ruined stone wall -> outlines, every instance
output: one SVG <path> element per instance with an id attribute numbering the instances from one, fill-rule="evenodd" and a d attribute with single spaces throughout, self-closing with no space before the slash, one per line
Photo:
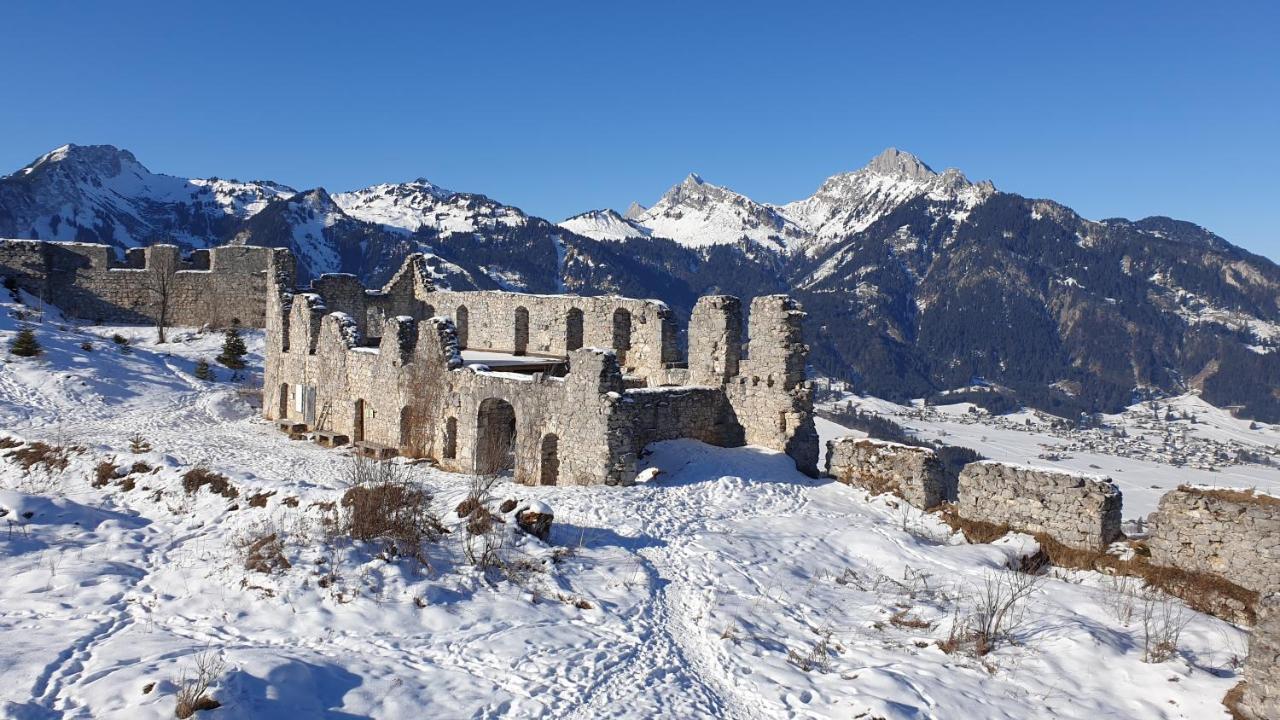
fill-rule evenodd
<path id="1" fill-rule="evenodd" d="M 744 429 L 745 442 L 788 453 L 803 473 L 817 476 L 818 439 L 812 416 L 812 387 L 806 376 L 808 348 L 803 341 L 803 320 L 805 316 L 798 303 L 785 295 L 757 296 L 751 304 L 748 331 L 748 357 L 740 361 L 738 374 L 728 379 L 725 391 L 736 418 Z"/>
<path id="2" fill-rule="evenodd" d="M 722 389 L 718 387 L 681 387 L 645 388 L 625 391 L 623 409 L 626 424 L 632 435 L 632 452 L 638 454 L 648 445 L 654 442 L 683 438 L 695 439 L 717 446 L 732 447 L 744 444 L 742 428 L 734 416 Z"/>
<path id="3" fill-rule="evenodd" d="M 458 292 L 438 290 L 429 297 L 435 313 L 453 319 L 463 348 L 562 356 L 574 349 L 592 347 L 615 350 L 624 373 L 650 379 L 650 384 L 660 384 L 668 366 L 679 360 L 676 329 L 671 311 L 663 302 L 606 296 L 531 295 L 491 291 Z"/>
<path id="4" fill-rule="evenodd" d="M 1153 563 L 1191 571 L 1211 573 L 1250 590 L 1265 592 L 1280 591 L 1280 500 L 1236 491 L 1216 491 L 1191 488 L 1181 488 L 1163 495 L 1156 512 L 1150 517 L 1150 535 L 1147 542 Z"/>
<path id="5" fill-rule="evenodd" d="M 499 419 L 514 426 L 514 475 L 521 483 L 626 484 L 633 481 L 638 456 L 650 442 L 687 437 L 726 447 L 752 443 L 790 453 L 802 470 L 815 472 L 817 441 L 813 427 L 811 390 L 803 375 L 806 347 L 800 340 L 801 311 L 786 297 L 765 298 L 752 315 L 760 327 L 753 366 L 736 362 L 741 328 L 740 302 L 732 298 L 716 298 L 701 305 L 713 311 L 702 322 L 723 325 L 711 364 L 697 372 L 711 384 L 669 386 L 674 379 L 687 383 L 693 372 L 673 364 L 675 330 L 666 306 L 647 300 L 434 291 L 417 255 L 381 291 L 367 291 L 352 276 L 322 275 L 307 292 L 295 292 L 281 279 L 268 294 L 264 414 L 267 418 L 299 420 L 316 429 L 337 431 L 358 440 L 395 447 L 405 454 L 435 458 L 446 470 L 485 473 L 493 458 L 488 449 Z M 567 355 L 569 372 L 565 377 L 464 368 L 460 348 L 486 349 Z M 593 347 L 620 339 L 616 315 L 620 309 L 630 317 L 623 350 Z"/>
<path id="6" fill-rule="evenodd" d="M 369 347 L 352 315 L 331 311 L 318 294 L 280 294 L 274 305 L 289 316 L 268 323 L 268 348 L 283 347 L 282 333 L 289 333 L 288 351 L 269 351 L 264 381 L 264 415 L 271 419 L 294 419 L 320 430 L 333 430 L 358 440 L 394 447 L 409 455 L 434 457 L 444 469 L 469 473 L 486 473 L 484 432 L 494 407 L 509 411 L 514 417 L 514 477 L 527 484 L 626 484 L 634 478 L 636 466 L 629 429 L 620 419 L 622 376 L 612 352 L 584 349 L 570 352 L 571 372 L 566 378 L 481 371 L 462 366 L 452 322 L 440 317 L 421 320 L 400 316 L 385 321 L 376 347 Z M 314 400 L 299 402 L 299 387 Z"/>
<path id="7" fill-rule="evenodd" d="M 181 258 L 177 246 L 163 245 L 131 249 L 124 264 L 116 263 L 110 247 L 104 245 L 3 239 L 0 243 L 0 275 L 14 278 L 20 288 L 58 307 L 67 316 L 98 322 L 153 323 L 159 312 L 162 296 L 168 297 L 168 323 L 180 326 L 228 326 L 234 319 L 251 328 L 264 326 L 269 273 L 288 273 L 288 282 L 292 284 L 293 260 L 286 250 L 245 246 L 226 246 L 200 252 L 187 261 Z"/>
<path id="8" fill-rule="evenodd" d="M 1248 720 L 1273 720 L 1280 717 L 1280 595 L 1273 594 L 1263 598 L 1258 607 L 1258 620 L 1250 636 L 1248 654 L 1244 667 L 1244 690 L 1236 710 Z"/>
<path id="9" fill-rule="evenodd" d="M 867 489 L 875 494 L 890 493 L 899 495 L 918 508 L 928 509 L 948 500 L 943 468 L 934 450 L 867 438 L 843 437 L 827 441 L 826 472 L 839 481 Z"/>
<path id="10" fill-rule="evenodd" d="M 1049 469 L 1032 468 L 993 461 L 981 461 L 966 465 L 959 476 L 957 511 L 964 518 L 1000 525 L 1028 533 L 1043 533 L 1068 546 L 1084 549 L 1100 550 L 1121 536 L 1121 493 L 1109 479 Z"/>

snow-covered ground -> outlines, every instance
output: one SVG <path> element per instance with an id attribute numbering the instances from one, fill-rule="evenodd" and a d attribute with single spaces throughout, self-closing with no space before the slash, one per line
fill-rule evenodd
<path id="1" fill-rule="evenodd" d="M 556 513 L 550 544 L 510 531 L 506 551 L 542 568 L 518 583 L 485 576 L 465 563 L 454 507 L 467 491 L 469 478 L 407 463 L 404 471 L 431 488 L 454 533 L 427 547 L 428 566 L 341 541 L 325 529 L 326 506 L 341 499 L 349 455 L 285 437 L 259 418 L 224 367 L 213 384 L 194 379 L 195 360 L 216 356 L 221 336 L 182 330 L 169 345 L 156 346 L 146 328 L 73 328 L 50 316 L 36 329 L 46 354 L 0 362 L 0 425 L 14 438 L 78 447 L 63 470 L 22 469 L 11 457 L 0 461 L 0 717 L 172 718 L 177 683 L 203 653 L 223 665 L 211 694 L 223 705 L 197 718 L 392 717 L 945 718 L 1227 718 L 1219 699 L 1237 680 L 1246 634 L 1225 622 L 1193 613 L 1172 661 L 1144 663 L 1140 622 L 1118 620 L 1111 583 L 1085 572 L 1043 578 L 1031 594 L 1012 640 L 984 657 L 945 653 L 938 645 L 987 581 L 1018 576 L 1005 569 L 1029 542 L 1016 536 L 992 545 L 968 545 L 933 518 L 887 498 L 798 474 L 787 457 L 755 448 L 721 449 L 685 441 L 659 444 L 643 462 L 661 473 L 632 488 L 499 486 L 495 495 L 546 502 Z M 245 541 L 275 531 L 291 568 L 270 575 L 245 569 Z M 179 476 L 197 464 L 228 476 L 239 497 L 184 493 Z M 109 459 L 121 466 L 148 465 L 127 477 L 93 488 L 96 464 Z M 1020 455 L 1015 436 L 992 435 L 988 455 Z M 261 361 L 261 336 L 250 332 L 250 386 Z M 0 322 L 0 341 L 7 345 L 17 327 L 10 304 Z M 132 340 L 127 355 L 108 338 L 116 332 Z M 131 452 L 133 435 L 143 436 L 152 449 Z M 275 492 L 258 508 L 249 497 Z M 822 421 L 824 436 L 841 431 Z"/>

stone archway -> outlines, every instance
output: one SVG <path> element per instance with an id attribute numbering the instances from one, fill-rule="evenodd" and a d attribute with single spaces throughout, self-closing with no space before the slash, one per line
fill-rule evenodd
<path id="1" fill-rule="evenodd" d="M 482 475 L 492 475 L 515 469 L 516 420 L 514 408 L 509 402 L 498 398 L 488 398 L 481 402 L 477 416 L 475 458 L 475 473 Z"/>
<path id="2" fill-rule="evenodd" d="M 469 317 L 469 311 L 465 305 L 460 305 L 455 312 L 455 331 L 459 349 L 466 349 L 468 345 Z"/>
<path id="3" fill-rule="evenodd" d="M 548 433 L 542 437 L 540 452 L 539 485 L 558 485 L 558 480 L 560 463 L 558 453 L 558 436 L 552 433 Z"/>
<path id="4" fill-rule="evenodd" d="M 576 350 L 582 348 L 584 343 L 583 334 L 583 311 L 578 308 L 571 308 L 566 315 L 566 328 L 565 345 L 566 351 Z"/>
<path id="5" fill-rule="evenodd" d="M 522 355 L 526 354 L 529 340 L 529 312 L 524 306 L 518 306 L 514 312 L 514 327 L 513 354 L 518 355 Z"/>

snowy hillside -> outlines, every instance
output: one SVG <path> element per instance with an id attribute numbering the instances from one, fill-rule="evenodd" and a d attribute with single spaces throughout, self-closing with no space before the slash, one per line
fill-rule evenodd
<path id="1" fill-rule="evenodd" d="M 348 214 L 362 220 L 409 233 L 426 229 L 445 237 L 454 234 L 523 226 L 529 219 L 518 209 L 495 202 L 481 195 L 451 192 L 420 178 L 410 183 L 376 185 L 369 188 L 335 195 L 334 199 Z"/>
<path id="2" fill-rule="evenodd" d="M 559 223 L 559 226 L 577 234 L 594 239 L 605 241 L 647 237 L 652 231 L 637 222 L 629 219 L 610 209 L 594 210 L 571 217 Z"/>
<path id="3" fill-rule="evenodd" d="M 496 486 L 492 496 L 550 505 L 556 520 L 547 543 L 503 523 L 497 526 L 506 573 L 482 572 L 467 561 L 464 524 L 452 510 L 471 488 L 471 478 L 397 462 L 414 487 L 428 489 L 450 533 L 420 546 L 419 558 L 344 536 L 336 523 L 353 464 L 346 453 L 288 439 L 256 416 L 254 386 L 261 364 L 261 335 L 249 335 L 250 367 L 243 383 L 215 364 L 216 382 L 195 379 L 195 360 L 216 355 L 220 336 L 184 330 L 160 347 L 146 328 L 76 327 L 9 303 L 0 317 L 0 339 L 7 347 L 23 312 L 46 351 L 36 359 L 7 356 L 0 366 L 0 422 L 7 429 L 0 464 L 0 644 L 0 717 L 173 717 L 177 691 L 205 667 L 218 708 L 196 714 L 207 718 L 388 717 L 956 718 L 1227 718 L 1219 699 L 1236 682 L 1246 636 L 1223 621 L 1192 613 L 1173 660 L 1144 663 L 1142 624 L 1115 611 L 1126 590 L 1094 573 L 1066 572 L 1035 578 L 1006 569 L 1029 549 L 1029 538 L 1012 536 L 991 545 L 970 545 L 939 521 L 896 501 L 797 473 L 787 457 L 755 448 L 719 449 L 688 441 L 659 444 L 644 460 L 650 479 L 632 488 Z M 1008 638 L 986 656 L 942 650 L 950 629 L 993 583 L 1031 583 Z M 226 477 L 226 485 L 184 488 L 193 467 Z"/>

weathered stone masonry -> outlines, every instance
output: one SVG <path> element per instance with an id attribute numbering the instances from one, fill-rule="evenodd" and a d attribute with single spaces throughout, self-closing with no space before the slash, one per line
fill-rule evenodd
<path id="1" fill-rule="evenodd" d="M 395 447 L 405 454 L 432 458 L 448 470 L 485 473 L 512 467 L 517 481 L 533 484 L 628 484 L 634 479 L 638 457 L 650 442 L 683 437 L 728 446 L 750 443 L 789 453 L 805 472 L 815 472 L 817 441 L 811 418 L 812 390 L 804 377 L 805 347 L 799 332 L 804 313 L 783 295 L 758 298 L 752 303 L 749 359 L 741 358 L 741 306 L 733 297 L 702 298 L 690 328 L 691 347 L 699 347 L 703 334 L 740 340 L 726 344 L 720 354 L 736 360 L 711 368 L 702 355 L 688 368 L 676 358 L 675 330 L 669 309 L 660 302 L 610 297 L 537 296 L 510 293 L 436 291 L 421 256 L 414 255 L 382 289 L 370 292 L 349 276 L 321 276 L 307 292 L 294 292 L 279 282 L 268 295 L 264 414 L 271 419 L 296 419 L 317 430 L 341 432 L 353 440 Z M 539 372 L 493 371 L 462 363 L 461 349 L 549 358 Z"/>
<path id="2" fill-rule="evenodd" d="M 1242 696 L 1236 710 L 1249 720 L 1274 720 L 1280 717 L 1280 595 L 1269 595 L 1259 603 L 1257 622 L 1250 637 L 1248 655 L 1244 668 L 1244 686 Z"/>
<path id="3" fill-rule="evenodd" d="M 1101 550 L 1121 536 L 1121 493 L 1110 480 L 1049 469 L 1038 469 L 991 461 L 981 461 L 966 465 L 959 476 L 957 510 L 961 517 L 993 524 L 1006 525 L 1013 529 L 1030 533 L 1043 533 L 1066 545 L 1080 549 Z"/>
<path id="4" fill-rule="evenodd" d="M 826 460 L 827 464 L 826 473 L 842 482 L 864 488 L 874 493 L 894 493 L 900 495 L 911 504 L 922 509 L 932 508 L 948 500 L 942 465 L 934 450 L 867 438 L 843 437 L 828 441 Z"/>
<path id="5" fill-rule="evenodd" d="M 1153 563 L 1217 575 L 1241 587 L 1260 592 L 1280 592 L 1280 502 L 1236 492 L 1221 492 L 1192 488 L 1181 488 L 1163 495 L 1156 512 L 1152 515 L 1148 545 Z"/>
<path id="6" fill-rule="evenodd" d="M 18 287 L 58 307 L 67 316 L 98 322 L 147 323 L 155 322 L 162 288 L 168 297 L 168 322 L 173 325 L 200 326 L 227 326 L 234 320 L 251 327 L 264 327 L 269 275 L 283 274 L 281 281 L 293 285 L 293 260 L 287 250 L 247 246 L 228 246 L 196 251 L 184 259 L 175 245 L 156 245 L 128 250 L 124 264 L 116 262 L 113 249 L 107 245 L 26 240 L 0 240 L 0 275 L 13 279 Z"/>

